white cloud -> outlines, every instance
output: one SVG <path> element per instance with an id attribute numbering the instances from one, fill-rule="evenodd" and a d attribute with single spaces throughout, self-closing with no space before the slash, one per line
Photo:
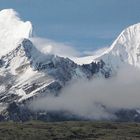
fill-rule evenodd
<path id="1" fill-rule="evenodd" d="M 105 79 L 101 78 L 95 79 L 95 78 L 90 81 L 85 80 L 81 80 L 77 82 L 72 81 L 70 85 L 64 88 L 58 97 L 50 96 L 45 97 L 47 98 L 39 99 L 37 100 L 32 103 L 30 107 L 33 109 L 38 110 L 42 109 L 44 110 L 51 111 L 49 110 L 58 111 L 62 110 L 65 111 L 69 111 L 79 116 L 91 119 L 111 119 L 116 117 L 113 114 L 114 111 L 121 109 L 129 109 L 140 108 L 140 85 L 139 87 L 140 79 L 139 70 L 135 68 L 129 66 L 125 66 L 118 72 L 117 76 L 109 79 Z"/>
<path id="2" fill-rule="evenodd" d="M 31 40 L 38 49 L 43 53 L 49 53 L 64 57 L 79 56 L 80 54 L 77 50 L 73 48 L 73 47 L 63 43 L 59 43 L 52 40 L 47 39 L 43 38 L 35 37 L 33 38 L 31 38 Z"/>

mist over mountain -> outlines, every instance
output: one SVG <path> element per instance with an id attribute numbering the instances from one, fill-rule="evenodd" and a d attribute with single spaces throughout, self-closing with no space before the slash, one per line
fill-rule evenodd
<path id="1" fill-rule="evenodd" d="M 32 35 L 32 25 L 30 21 L 25 22 L 21 20 L 16 12 L 12 9 L 6 9 L 1 11 L 0 12 L 0 67 L 0 119 L 5 120 L 24 121 L 32 119 L 47 120 L 47 121 L 51 120 L 55 121 L 58 120 L 85 119 L 100 120 L 105 119 L 109 120 L 132 121 L 140 121 L 140 105 L 139 101 L 140 97 L 139 93 L 140 89 L 139 85 L 140 79 L 139 73 L 140 71 L 140 23 L 131 26 L 123 30 L 122 32 L 110 47 L 97 51 L 93 55 L 83 56 L 84 53 L 79 52 L 68 44 L 59 43 L 48 39 L 43 39 Z"/>

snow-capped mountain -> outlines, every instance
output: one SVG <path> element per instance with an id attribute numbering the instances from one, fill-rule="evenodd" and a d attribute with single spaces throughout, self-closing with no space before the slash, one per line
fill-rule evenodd
<path id="1" fill-rule="evenodd" d="M 112 72 L 118 69 L 121 65 L 125 63 L 138 67 L 140 67 L 140 40 L 139 42 L 140 34 L 140 24 L 133 25 L 123 31 L 115 41 L 112 46 L 104 51 L 100 51 L 100 53 L 93 56 L 89 56 L 82 58 L 71 58 L 65 58 L 51 54 L 45 54 L 39 51 L 30 39 L 32 35 L 32 24 L 28 21 L 24 22 L 18 17 L 16 11 L 9 9 L 0 11 L 0 113 L 1 111 L 0 120 L 7 120 L 11 119 L 16 120 L 27 120 L 31 117 L 34 117 L 35 114 L 31 112 L 26 108 L 23 107 L 28 101 L 41 96 L 45 96 L 47 94 L 51 94 L 58 95 L 60 90 L 67 84 L 72 80 L 76 80 L 82 78 L 91 79 L 95 75 L 103 76 L 106 78 L 110 77 Z"/>
<path id="2" fill-rule="evenodd" d="M 134 25 L 133 25 L 129 27 L 122 31 L 122 32 L 114 42 L 108 50 L 107 50 L 99 57 L 96 59 L 103 59 L 103 60 L 107 65 L 112 67 L 113 69 L 117 69 L 119 67 L 123 64 L 125 63 L 136 67 L 140 68 L 140 25 L 139 23 Z"/>
<path id="3" fill-rule="evenodd" d="M 79 66 L 69 59 L 56 56 L 49 54 L 45 55 L 41 53 L 41 52 L 37 50 L 30 40 L 26 39 L 23 39 L 18 45 L 17 43 L 17 47 L 5 55 L 3 55 L 0 59 L 0 68 L 1 84 L 0 82 L 1 90 L 1 97 L 0 101 L 3 102 L 10 102 L 14 100 L 19 102 L 27 99 L 40 93 L 45 93 L 49 90 L 49 86 L 53 86 L 53 84 L 55 85 L 53 89 L 51 89 L 55 91 L 55 89 L 60 88 L 65 85 L 68 81 L 80 78 L 91 78 L 94 73 L 99 72 L 99 68 L 100 68 L 102 69 L 102 73 L 105 72 L 103 68 L 103 64 L 101 62 L 95 63 L 88 65 Z"/>
<path id="4" fill-rule="evenodd" d="M 95 55 L 91 56 L 82 57 L 82 58 L 73 59 L 76 63 L 81 64 L 90 63 L 94 60 L 95 61 L 101 60 L 101 59 L 105 62 L 107 66 L 112 68 L 113 70 L 117 70 L 119 67 L 125 63 L 136 67 L 140 68 L 140 23 L 133 25 L 123 30 L 122 32 L 108 49 L 106 49 Z"/>
<path id="5" fill-rule="evenodd" d="M 51 92 L 52 93 L 57 94 L 58 92 L 68 81 L 80 78 L 91 78 L 94 73 L 99 72 L 101 67 L 101 73 L 105 73 L 102 62 L 94 63 L 88 65 L 80 66 L 75 63 L 71 60 L 67 58 L 60 57 L 52 54 L 44 54 L 39 51 L 30 40 L 30 36 L 32 36 L 32 26 L 30 22 L 24 22 L 19 19 L 16 15 L 17 15 L 14 10 L 10 9 L 11 10 L 2 10 L 0 13 L 0 31 L 1 29 L 0 35 L 1 39 L 0 40 L 0 94 L 0 103 L 7 105 L 8 104 L 13 102 L 18 102 L 20 103 L 29 99 L 33 98 L 37 96 L 43 96 L 43 94 L 47 94 Z"/>

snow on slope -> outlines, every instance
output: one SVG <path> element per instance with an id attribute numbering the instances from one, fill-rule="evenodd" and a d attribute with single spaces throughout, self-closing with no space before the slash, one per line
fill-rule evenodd
<path id="1" fill-rule="evenodd" d="M 45 87 L 50 83 L 54 81 L 50 76 L 46 73 L 35 71 L 31 65 L 31 63 L 35 62 L 36 64 L 36 61 L 44 63 L 44 60 L 47 64 L 46 60 L 50 57 L 49 56 L 45 56 L 37 50 L 30 40 L 28 40 L 32 35 L 32 25 L 29 21 L 25 22 L 21 21 L 21 20 L 16 12 L 12 9 L 7 9 L 0 11 L 0 93 L 1 95 L 0 102 L 6 102 L 6 101 L 8 97 L 11 101 L 13 97 L 13 95 L 16 96 L 20 96 L 18 97 L 13 99 L 15 100 L 22 96 L 22 99 L 27 98 L 32 96 L 38 91 Z M 31 89 L 35 91 L 33 92 L 27 94 L 25 91 L 29 91 Z M 32 88 L 35 84 L 38 88 L 39 87 L 37 91 L 36 87 Z"/>
<path id="2" fill-rule="evenodd" d="M 125 63 L 128 64 L 132 65 L 136 67 L 140 68 L 140 23 L 133 25 L 129 27 L 122 31 L 122 32 L 114 42 L 108 50 L 107 50 L 98 58 L 96 60 L 100 59 L 104 60 L 104 61 L 107 65 L 112 67 L 112 68 L 116 70 L 118 68 Z"/>
<path id="3" fill-rule="evenodd" d="M 7 9 L 0 11 L 0 56 L 4 55 L 16 47 L 14 46 L 17 46 L 17 43 L 23 38 L 29 38 L 31 36 L 32 32 L 32 26 L 30 22 L 29 21 L 25 22 L 21 21 L 20 18 L 19 18 L 17 13 L 12 9 Z"/>
<path id="4" fill-rule="evenodd" d="M 109 48 L 107 47 L 103 48 L 102 48 L 90 53 L 89 52 L 87 53 L 91 55 L 87 55 L 82 57 L 70 57 L 70 59 L 74 61 L 76 64 L 81 65 L 85 64 L 89 64 L 93 62 L 98 58 L 101 56 L 102 56 L 102 54 Z"/>
<path id="5" fill-rule="evenodd" d="M 122 32 L 117 38 L 111 46 L 111 47 L 106 49 L 103 51 L 98 51 L 101 53 L 95 53 L 94 55 L 78 58 L 72 58 L 72 60 L 76 62 L 76 63 L 81 65 L 84 64 L 90 63 L 93 61 L 97 61 L 102 59 L 106 64 L 106 65 L 110 67 L 114 70 L 117 70 L 120 66 L 124 64 L 124 63 L 132 65 L 136 67 L 140 68 L 140 23 L 133 25 L 123 30 Z"/>
<path id="6" fill-rule="evenodd" d="M 0 102 L 5 102 L 9 103 L 13 101 L 19 101 L 26 100 L 34 96 L 42 94 L 48 94 L 49 90 L 53 90 L 52 92 L 61 88 L 62 85 L 73 78 L 82 77 L 91 75 L 91 71 L 89 74 L 86 74 L 82 67 L 77 66 L 74 62 L 68 59 L 53 55 L 49 53 L 45 54 L 40 52 L 29 39 L 31 35 L 32 31 L 32 26 L 30 22 L 24 22 L 20 20 L 15 11 L 10 9 L 0 11 Z"/>
<path id="7" fill-rule="evenodd" d="M 49 54 L 44 54 L 37 50 L 30 40 L 27 40 L 31 36 L 32 30 L 32 26 L 30 22 L 25 22 L 21 21 L 14 10 L 10 9 L 6 10 L 2 10 L 0 13 L 0 59 L 0 78 L 3 80 L 0 80 L 0 94 L 3 94 L 3 99 L 0 101 L 5 101 L 6 97 L 9 103 L 9 98 L 12 94 L 20 96 L 21 98 L 20 100 L 26 99 L 30 97 L 35 95 L 52 83 L 58 82 L 63 83 L 70 80 L 75 77 L 75 79 L 79 77 L 91 77 L 93 69 L 99 69 L 97 65 L 93 63 L 93 67 L 83 67 L 75 64 L 75 62 L 81 65 L 84 64 L 88 64 L 94 61 L 98 61 L 102 59 L 108 67 L 116 70 L 121 64 L 127 63 L 135 66 L 140 67 L 140 24 L 133 25 L 124 30 L 114 42 L 110 48 L 105 49 L 98 51 L 92 56 L 83 57 L 79 58 L 70 58 L 74 61 L 68 60 L 70 59 L 63 58 Z M 19 100 L 19 96 L 15 99 Z M 27 39 L 22 39 L 26 37 Z"/>

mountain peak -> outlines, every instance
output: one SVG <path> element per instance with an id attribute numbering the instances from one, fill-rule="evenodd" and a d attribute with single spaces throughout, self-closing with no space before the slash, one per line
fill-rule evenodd
<path id="1" fill-rule="evenodd" d="M 93 61 L 96 61 L 103 60 L 106 64 L 108 66 L 114 70 L 116 71 L 119 67 L 125 63 L 140 68 L 140 23 L 138 23 L 133 25 L 132 25 L 123 30 L 113 43 L 109 48 L 106 48 L 102 51 L 98 51 L 100 52 L 96 54 L 91 56 L 82 57 L 77 59 L 77 58 L 72 59 L 77 63 L 83 64 L 90 63 Z"/>
<path id="2" fill-rule="evenodd" d="M 1 37 L 0 42 L 0 56 L 7 54 L 9 52 L 14 49 L 17 45 L 20 40 L 21 42 L 21 39 L 26 38 L 30 38 L 28 37 L 32 36 L 32 26 L 31 22 L 27 21 L 27 22 L 22 21 L 19 17 L 18 13 L 16 12 L 12 9 L 7 9 L 0 11 L 0 39 Z"/>
<path id="3" fill-rule="evenodd" d="M 107 65 L 111 66 L 115 70 L 125 63 L 131 65 L 135 66 L 140 68 L 140 23 L 138 23 L 130 26 L 122 31 L 121 33 L 113 43 L 110 48 L 109 48 L 98 57 L 97 60 L 98 60 L 102 59 Z"/>
<path id="4" fill-rule="evenodd" d="M 116 43 L 123 44 L 121 43 L 126 44 L 128 40 L 130 44 L 130 42 L 133 43 L 131 42 L 138 44 L 136 43 L 140 42 L 139 40 L 140 38 L 140 23 L 138 23 L 133 25 L 132 25 L 127 28 L 123 30 L 116 40 L 114 42 L 111 47 L 111 48 L 115 47 Z M 136 47 L 138 47 L 134 45 L 136 44 L 131 44 L 133 45 L 134 48 L 134 46 Z M 132 46 L 124 46 L 127 47 L 132 47 Z"/>

